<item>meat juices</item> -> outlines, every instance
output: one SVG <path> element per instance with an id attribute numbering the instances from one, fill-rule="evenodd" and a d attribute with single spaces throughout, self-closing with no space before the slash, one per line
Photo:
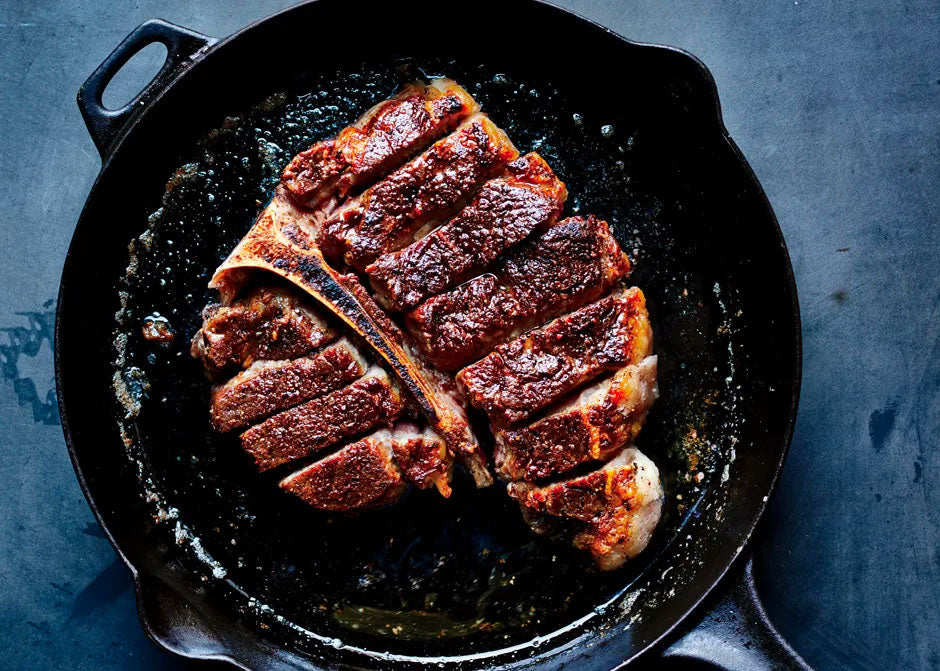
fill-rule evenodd
<path id="1" fill-rule="evenodd" d="M 451 134 L 438 141 L 417 157 L 369 188 L 361 195 L 340 208 L 324 222 L 319 242 L 324 254 L 331 258 L 343 255 L 346 263 L 361 271 L 382 254 L 399 249 L 410 243 L 416 231 L 430 221 L 445 218 L 469 198 L 480 184 L 501 171 L 507 163 L 518 157 L 518 153 L 507 136 L 484 115 L 478 113 L 465 121 Z"/>
<path id="2" fill-rule="evenodd" d="M 264 471 L 309 455 L 347 438 L 367 432 L 383 425 L 390 426 L 405 409 L 405 404 L 398 390 L 381 368 L 374 366 L 362 377 L 348 386 L 275 415 L 267 420 L 250 428 L 241 435 L 242 448 L 251 455 L 259 471 Z"/>
<path id="3" fill-rule="evenodd" d="M 430 299 L 406 316 L 406 327 L 430 361 L 441 370 L 453 371 L 484 355 L 497 345 L 546 320 L 600 298 L 617 281 L 629 273 L 631 264 L 611 234 L 606 222 L 590 216 L 570 218 L 560 222 L 541 235 L 527 241 L 508 254 L 499 268 L 492 273 L 479 276 L 450 291 Z"/>
<path id="4" fill-rule="evenodd" d="M 400 251 L 383 255 L 365 269 L 378 299 L 385 307 L 395 311 L 409 310 L 427 299 L 468 279 L 491 264 L 503 253 L 535 232 L 541 231 L 555 223 L 560 215 L 567 193 L 565 186 L 538 154 L 530 153 L 509 164 L 504 174 L 485 183 L 469 205 L 444 224 L 423 238 Z"/>
<path id="5" fill-rule="evenodd" d="M 282 173 L 282 181 L 297 204 L 308 208 L 330 210 L 358 187 L 380 177 L 451 130 L 463 119 L 479 110 L 479 106 L 463 88 L 449 79 L 434 79 L 428 85 L 413 83 L 406 86 L 396 96 L 375 106 L 354 124 L 340 132 L 335 139 L 319 142 L 294 157 Z"/>
<path id="6" fill-rule="evenodd" d="M 499 347 L 478 362 L 460 371 L 456 378 L 474 406 L 483 409 L 495 426 L 500 427 L 520 422 L 602 372 L 638 362 L 649 354 L 652 348 L 652 334 L 643 293 L 637 288 L 621 289 L 602 299 L 556 319 L 545 326 L 528 332 L 516 339 Z"/>
<path id="7" fill-rule="evenodd" d="M 216 431 L 224 432 L 248 425 L 275 412 L 336 390 L 362 376 L 369 366 L 359 352 L 347 339 L 343 339 L 313 356 L 300 358 L 290 361 L 257 361 L 249 368 L 213 390 L 211 398 L 211 420 Z"/>
<path id="8" fill-rule="evenodd" d="M 232 368 L 247 368 L 256 360 L 283 360 L 302 356 L 334 340 L 337 336 L 336 332 L 306 306 L 295 289 L 260 287 L 228 306 L 210 305 L 203 312 L 204 325 L 192 339 L 191 355 L 200 358 L 210 376 L 217 377 Z"/>
<path id="9" fill-rule="evenodd" d="M 506 480 L 534 481 L 565 473 L 585 463 L 606 460 L 635 439 L 644 424 L 648 411 L 658 396 L 656 380 L 657 358 L 651 355 L 639 363 L 621 369 L 612 376 L 588 387 L 553 412 L 526 426 L 496 432 L 493 457 L 497 473 Z"/>
<path id="10" fill-rule="evenodd" d="M 626 448 L 616 457 L 599 469 L 584 476 L 542 487 L 522 482 L 511 483 L 508 487 L 509 494 L 519 502 L 526 520 L 537 533 L 544 533 L 552 528 L 551 516 L 573 521 L 576 530 L 571 541 L 575 547 L 589 552 L 599 568 L 606 571 L 618 568 L 645 548 L 660 518 L 664 495 L 658 470 L 654 463 L 635 448 Z"/>

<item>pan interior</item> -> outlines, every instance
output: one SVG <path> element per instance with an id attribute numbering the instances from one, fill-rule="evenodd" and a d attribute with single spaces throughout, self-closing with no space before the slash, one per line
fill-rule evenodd
<path id="1" fill-rule="evenodd" d="M 670 106 L 654 99 L 603 118 L 582 98 L 552 84 L 501 68 L 498 64 L 409 59 L 391 63 L 369 62 L 347 69 L 308 76 L 224 120 L 193 147 L 164 185 L 155 184 L 149 221 L 140 220 L 124 274 L 113 279 L 120 304 L 115 323 L 114 410 L 124 433 L 129 462 L 140 477 L 140 493 L 153 509 L 153 532 L 182 547 L 179 560 L 211 586 L 224 583 L 250 598 L 241 607 L 246 619 L 273 614 L 342 645 L 413 655 L 463 654 L 504 648 L 563 629 L 631 588 L 652 560 L 684 539 L 683 528 L 722 483 L 742 425 L 735 354 L 743 328 L 741 300 L 724 258 L 728 233 L 721 219 L 721 195 L 708 188 L 709 153 L 715 151 L 699 131 L 661 113 Z M 630 281 L 646 293 L 653 321 L 661 394 L 637 445 L 659 465 L 667 492 L 666 514 L 649 549 L 618 572 L 600 574 L 573 548 L 532 535 L 501 485 L 477 491 L 467 477 L 458 476 L 451 500 L 430 492 L 412 492 L 398 505 L 354 516 L 319 514 L 278 492 L 273 479 L 257 476 L 233 439 L 219 436 L 208 427 L 208 383 L 187 350 L 204 305 L 215 298 L 205 287 L 212 272 L 251 225 L 290 157 L 316 140 L 329 137 L 414 76 L 449 76 L 467 88 L 522 151 L 539 151 L 569 187 L 566 215 L 594 213 L 608 221 L 636 267 Z M 168 345 L 144 339 L 142 321 L 157 314 L 168 320 L 176 336 Z"/>

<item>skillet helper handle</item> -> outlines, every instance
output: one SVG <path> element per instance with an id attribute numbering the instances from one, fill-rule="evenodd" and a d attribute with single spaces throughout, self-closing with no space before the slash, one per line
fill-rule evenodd
<path id="1" fill-rule="evenodd" d="M 756 590 L 753 563 L 753 557 L 749 557 L 741 574 L 730 589 L 695 628 L 664 651 L 663 657 L 679 662 L 683 660 L 697 660 L 727 671 L 812 671 L 812 669 L 786 641 L 772 624 Z"/>
<path id="2" fill-rule="evenodd" d="M 88 130 L 103 160 L 107 159 L 126 129 L 130 120 L 162 91 L 168 84 L 189 67 L 211 46 L 216 43 L 216 39 L 159 19 L 150 19 L 134 29 L 88 78 L 79 89 L 77 102 Z M 103 107 L 102 94 L 116 73 L 137 53 L 145 47 L 159 41 L 167 48 L 166 60 L 154 78 L 130 101 L 121 108 L 114 110 Z"/>

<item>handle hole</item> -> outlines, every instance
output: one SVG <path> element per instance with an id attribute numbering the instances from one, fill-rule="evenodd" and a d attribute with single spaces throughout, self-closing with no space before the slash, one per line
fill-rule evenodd
<path id="1" fill-rule="evenodd" d="M 112 111 L 121 109 L 137 96 L 156 76 L 167 59 L 168 48 L 159 42 L 153 42 L 136 53 L 121 67 L 108 84 L 102 95 L 102 103 L 105 108 Z"/>

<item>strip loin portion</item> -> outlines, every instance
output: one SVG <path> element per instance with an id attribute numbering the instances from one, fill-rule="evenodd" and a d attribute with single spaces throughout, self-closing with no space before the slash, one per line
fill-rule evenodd
<path id="1" fill-rule="evenodd" d="M 484 355 L 496 346 L 553 317 L 597 299 L 630 271 L 630 263 L 611 234 L 607 223 L 592 216 L 569 218 L 558 223 L 543 234 L 527 241 L 509 253 L 496 272 L 479 276 L 443 294 L 433 297 L 406 315 L 406 326 L 423 352 L 440 370 L 453 371 Z"/>
<path id="2" fill-rule="evenodd" d="M 305 298 L 294 289 L 265 286 L 249 291 L 244 297 L 225 306 L 209 304 L 203 312 L 204 326 L 193 336 L 191 355 L 201 359 L 208 374 L 216 378 L 233 368 L 248 368 L 255 360 L 279 360 L 296 358 L 319 348 L 335 339 L 338 334 L 304 304 Z"/>
<path id="3" fill-rule="evenodd" d="M 554 320 L 544 327 L 530 331 L 510 342 L 502 345 L 476 363 L 462 370 L 456 377 L 474 406 L 484 410 L 494 425 L 501 427 L 521 422 L 600 373 L 636 363 L 652 352 L 652 333 L 642 291 L 635 287 L 630 289 L 619 289 L 607 297 Z"/>
<path id="4" fill-rule="evenodd" d="M 335 139 L 318 142 L 309 149 L 296 155 L 283 172 L 282 181 L 294 201 L 301 206 L 328 212 L 357 188 L 380 177 L 454 128 L 463 119 L 479 110 L 479 106 L 464 89 L 449 79 L 434 79 L 426 86 L 420 82 L 407 85 L 395 96 L 373 107 L 354 124 L 340 132 Z"/>
<path id="5" fill-rule="evenodd" d="M 323 224 L 319 242 L 324 254 L 331 258 L 343 255 L 347 264 L 362 271 L 382 254 L 399 249 L 410 243 L 417 230 L 429 222 L 445 218 L 461 206 L 484 181 L 499 173 L 507 163 L 518 157 L 518 152 L 504 133 L 484 115 L 478 113 L 466 120 L 451 134 L 438 141 L 413 160 L 396 170 L 335 212 Z"/>
<path id="6" fill-rule="evenodd" d="M 446 223 L 403 250 L 383 255 L 365 269 L 378 299 L 388 309 L 401 311 L 413 308 L 428 298 L 465 281 L 491 264 L 497 257 L 535 232 L 543 230 L 555 223 L 561 214 L 567 192 L 564 183 L 557 178 L 542 157 L 535 153 L 530 153 L 509 164 L 504 174 L 485 183 L 470 204 Z"/>
<path id="7" fill-rule="evenodd" d="M 656 380 L 657 358 L 651 355 L 638 364 L 624 367 L 612 376 L 585 389 L 554 412 L 526 426 L 499 431 L 495 437 L 494 460 L 497 472 L 503 479 L 534 481 L 565 473 L 585 463 L 608 459 L 636 438 L 644 423 L 648 412 L 658 395 Z"/>
<path id="8" fill-rule="evenodd" d="M 656 465 L 638 450 L 628 447 L 601 468 L 584 476 L 541 487 L 522 482 L 508 484 L 509 494 L 519 502 L 526 520 L 536 533 L 552 533 L 557 528 L 552 518 L 571 521 L 576 530 L 571 541 L 576 548 L 588 551 L 600 570 L 615 570 L 646 547 L 661 516 L 664 493 Z"/>
<path id="9" fill-rule="evenodd" d="M 288 361 L 257 361 L 249 368 L 213 390 L 211 398 L 211 419 L 215 430 L 223 432 L 246 426 L 268 415 L 341 388 L 364 374 L 369 365 L 359 352 L 347 339 L 343 338 L 315 355 Z"/>
<path id="10" fill-rule="evenodd" d="M 241 436 L 242 448 L 252 456 L 259 471 L 264 471 L 309 455 L 353 436 L 367 432 L 383 425 L 390 426 L 405 409 L 405 403 L 397 388 L 379 366 L 372 366 L 362 378 L 343 388 L 282 412 L 247 430 Z"/>

